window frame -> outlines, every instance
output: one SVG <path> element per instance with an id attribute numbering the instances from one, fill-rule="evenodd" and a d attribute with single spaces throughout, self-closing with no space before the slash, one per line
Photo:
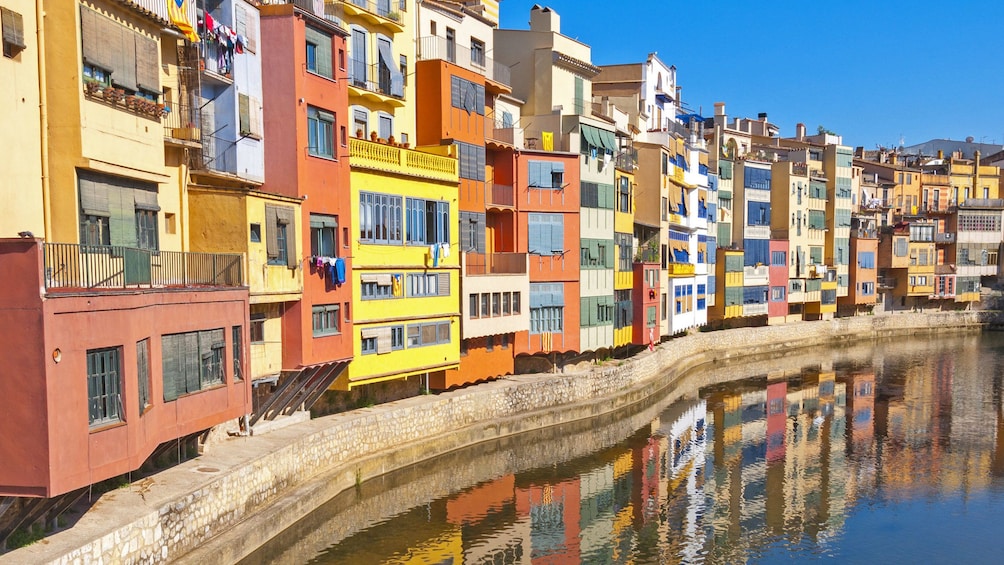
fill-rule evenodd
<path id="1" fill-rule="evenodd" d="M 308 106 L 307 115 L 308 155 L 331 160 L 337 160 L 337 155 L 335 151 L 336 142 L 335 135 L 337 120 L 336 113 L 313 106 Z"/>
<path id="2" fill-rule="evenodd" d="M 123 388 L 122 383 L 122 346 L 86 350 L 86 371 L 88 382 L 88 411 L 89 429 L 92 431 L 125 421 L 125 414 L 121 396 Z M 100 384 L 101 390 L 97 390 Z"/>
<path id="3" fill-rule="evenodd" d="M 332 336 L 341 334 L 341 304 L 333 303 L 334 304 L 312 305 L 312 334 L 314 338 Z M 330 323 L 333 319 L 333 325 Z"/>

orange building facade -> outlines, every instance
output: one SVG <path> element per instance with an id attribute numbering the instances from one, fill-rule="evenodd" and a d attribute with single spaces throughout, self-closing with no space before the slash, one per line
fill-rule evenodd
<path id="1" fill-rule="evenodd" d="M 264 104 L 268 107 L 265 123 L 266 150 L 265 154 L 266 174 L 264 191 L 302 199 L 300 225 L 303 241 L 303 257 L 298 258 L 303 270 L 303 300 L 287 303 L 283 313 L 283 371 L 288 374 L 316 384 L 317 395 L 344 370 L 353 354 L 352 325 L 350 313 L 352 260 L 350 256 L 350 234 L 354 233 L 351 225 L 348 154 L 348 104 L 346 58 L 346 30 L 291 3 L 261 6 L 263 67 L 269 75 L 263 83 Z"/>

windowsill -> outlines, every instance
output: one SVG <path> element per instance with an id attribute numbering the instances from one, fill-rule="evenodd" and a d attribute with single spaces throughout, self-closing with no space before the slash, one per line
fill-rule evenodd
<path id="1" fill-rule="evenodd" d="M 90 426 L 89 433 L 94 433 L 106 431 L 115 428 L 126 426 L 127 422 L 123 420 L 120 420 L 116 422 L 101 423 L 91 427 Z"/>
<path id="2" fill-rule="evenodd" d="M 333 332 L 319 333 L 315 333 L 313 334 L 313 338 L 320 338 L 336 336 L 342 335 L 340 331 L 335 331 Z"/>
<path id="3" fill-rule="evenodd" d="M 264 341 L 252 341 L 251 340 L 250 345 L 254 346 L 255 345 L 259 345 L 263 346 L 267 343 Z"/>
<path id="4" fill-rule="evenodd" d="M 332 77 L 328 77 L 312 70 L 308 68 L 305 68 L 306 72 L 310 75 L 324 80 L 329 82 L 336 83 L 338 82 L 336 78 Z M 341 68 L 338 70 L 346 70 Z"/>
<path id="5" fill-rule="evenodd" d="M 338 159 L 333 156 L 322 155 L 320 154 L 312 153 L 308 151 L 308 156 L 316 158 L 333 162 L 338 162 Z"/>
<path id="6" fill-rule="evenodd" d="M 178 395 L 174 400 L 169 401 L 165 401 L 165 403 L 169 402 L 173 402 L 178 400 L 205 392 L 215 390 L 228 388 L 226 382 L 222 382 L 220 383 L 214 384 L 201 389 L 197 391 L 189 392 L 182 394 Z"/>

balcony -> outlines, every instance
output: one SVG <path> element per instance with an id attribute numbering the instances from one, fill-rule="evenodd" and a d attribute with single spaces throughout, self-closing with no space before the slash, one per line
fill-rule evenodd
<path id="1" fill-rule="evenodd" d="M 166 140 L 180 142 L 184 144 L 201 144 L 201 118 L 199 108 L 179 103 L 173 103 L 168 106 L 169 110 L 162 121 L 164 128 L 164 136 Z"/>
<path id="2" fill-rule="evenodd" d="M 970 198 L 963 201 L 959 204 L 959 208 L 999 209 L 1004 209 L 1004 199 L 982 199 Z"/>
<path id="3" fill-rule="evenodd" d="M 493 60 L 485 55 L 484 46 L 480 49 L 473 49 L 457 45 L 455 41 L 449 43 L 445 37 L 433 36 L 426 36 L 419 39 L 418 60 L 444 60 L 477 73 L 491 81 L 504 86 L 504 91 L 509 91 L 511 87 L 511 73 L 509 67 Z"/>
<path id="4" fill-rule="evenodd" d="M 808 176 L 808 165 L 805 163 L 791 163 L 791 171 L 792 175 L 799 176 Z"/>
<path id="5" fill-rule="evenodd" d="M 936 244 L 948 244 L 955 243 L 956 237 L 956 233 L 936 233 L 934 236 L 934 240 Z"/>
<path id="6" fill-rule="evenodd" d="M 352 137 L 349 141 L 350 167 L 384 171 L 410 177 L 418 177 L 454 183 L 458 182 L 457 159 L 378 143 Z"/>
<path id="7" fill-rule="evenodd" d="M 143 288 L 240 287 L 245 286 L 242 254 L 199 253 L 151 250 L 117 246 L 94 246 L 60 243 L 44 243 L 44 284 L 47 292 L 87 292 L 97 290 L 119 290 Z"/>
<path id="8" fill-rule="evenodd" d="M 742 315 L 746 317 L 754 316 L 767 315 L 768 313 L 768 305 L 765 303 L 755 303 L 751 304 L 744 304 L 742 307 Z"/>
<path id="9" fill-rule="evenodd" d="M 515 193 L 513 185 L 492 184 L 487 192 L 487 206 L 511 208 L 515 207 Z"/>
<path id="10" fill-rule="evenodd" d="M 859 228 L 857 229 L 852 229 L 850 233 L 854 237 L 860 239 L 878 239 L 878 232 L 877 228 Z"/>
<path id="11" fill-rule="evenodd" d="M 218 84 L 229 85 L 233 83 L 233 70 L 234 58 L 232 53 L 228 53 L 226 49 L 217 42 L 204 41 L 199 43 L 200 55 L 200 68 L 203 72 L 203 76 L 208 80 Z"/>
<path id="12" fill-rule="evenodd" d="M 465 264 L 464 275 L 525 275 L 527 271 L 527 253 L 510 253 L 506 252 L 485 254 L 464 252 Z"/>
<path id="13" fill-rule="evenodd" d="M 669 263 L 666 270 L 668 275 L 672 277 L 674 276 L 678 277 L 691 276 L 695 276 L 695 265 L 687 263 Z"/>
<path id="14" fill-rule="evenodd" d="M 746 266 L 743 268 L 744 278 L 744 285 L 749 286 L 764 286 L 769 284 L 769 267 L 766 265 L 761 265 L 757 266 Z"/>
<path id="15" fill-rule="evenodd" d="M 517 129 L 513 124 L 508 125 L 492 116 L 485 116 L 485 137 L 487 141 L 492 141 L 506 145 L 513 146 L 517 146 L 522 145 L 521 134 L 517 134 Z"/>
<path id="16" fill-rule="evenodd" d="M 143 97 L 129 94 L 124 90 L 97 81 L 85 79 L 84 84 L 84 94 L 87 99 L 145 118 L 156 121 L 161 120 L 166 111 L 165 105 Z"/>
<path id="17" fill-rule="evenodd" d="M 324 4 L 334 4 L 340 14 L 332 14 L 340 17 L 349 16 L 356 16 L 373 25 L 383 26 L 398 34 L 404 30 L 404 14 L 397 10 L 398 2 L 394 0 L 345 0 L 334 2 L 327 0 Z M 330 10 L 326 7 L 325 12 L 329 14 Z"/>
<path id="18" fill-rule="evenodd" d="M 193 152 L 191 166 L 197 170 L 233 175 L 237 175 L 237 142 L 212 135 L 201 136 L 202 150 Z"/>
<path id="19" fill-rule="evenodd" d="M 383 102 L 396 107 L 402 107 L 404 103 L 404 84 L 402 75 L 394 76 L 388 66 L 378 63 L 369 64 L 364 60 L 350 59 L 349 72 L 349 86 L 357 90 L 356 94 L 365 96 L 368 92 L 376 102 Z"/>
<path id="20" fill-rule="evenodd" d="M 615 167 L 619 168 L 626 171 L 633 172 L 637 167 L 638 154 L 636 149 L 631 149 L 629 150 L 622 150 L 617 152 L 614 157 Z"/>

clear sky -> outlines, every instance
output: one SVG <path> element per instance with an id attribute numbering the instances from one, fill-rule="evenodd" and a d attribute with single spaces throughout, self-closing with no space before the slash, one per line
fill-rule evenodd
<path id="1" fill-rule="evenodd" d="M 970 135 L 978 142 L 1004 144 L 1004 3 L 998 0 L 942 2 L 812 0 L 796 2 L 773 0 L 747 3 L 727 0 L 552 0 L 545 2 L 502 0 L 501 28 L 528 29 L 530 8 L 536 3 L 555 9 L 561 17 L 561 32 L 591 46 L 594 65 L 641 62 L 654 50 L 667 65 L 675 65 L 685 106 L 712 116 L 714 102 L 725 102 L 728 116 L 756 117 L 758 112 L 768 112 L 768 120 L 780 126 L 782 136 L 793 136 L 795 124 L 803 121 L 811 134 L 821 125 L 843 136 L 844 144 L 872 149 L 876 146 L 914 145 L 936 137 L 960 140 Z"/>

